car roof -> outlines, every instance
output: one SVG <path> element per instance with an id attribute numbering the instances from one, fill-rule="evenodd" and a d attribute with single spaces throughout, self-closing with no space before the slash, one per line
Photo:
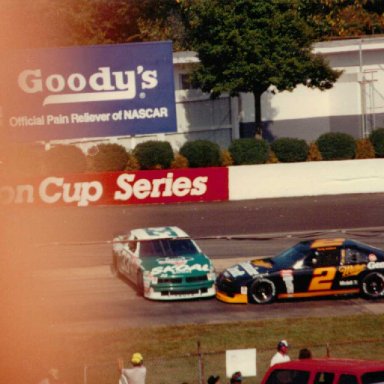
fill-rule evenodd
<path id="1" fill-rule="evenodd" d="M 277 368 L 304 369 L 312 370 L 316 369 L 321 368 L 322 371 L 329 370 L 333 372 L 346 372 L 350 373 L 359 374 L 365 373 L 368 371 L 384 371 L 384 361 L 376 360 L 351 359 L 329 358 L 314 358 L 312 359 L 307 359 L 295 360 L 273 366 Z"/>
<path id="2" fill-rule="evenodd" d="M 326 238 L 322 239 L 317 239 L 312 241 L 310 245 L 311 248 L 333 247 L 335 247 L 343 245 L 346 240 L 345 238 Z"/>
<path id="3" fill-rule="evenodd" d="M 131 233 L 136 239 L 141 240 L 168 239 L 171 238 L 189 238 L 188 234 L 177 226 L 167 226 L 163 227 L 157 227 L 139 228 L 131 230 Z"/>

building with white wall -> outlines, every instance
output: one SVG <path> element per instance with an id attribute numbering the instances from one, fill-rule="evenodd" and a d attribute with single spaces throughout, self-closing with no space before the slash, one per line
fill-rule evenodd
<path id="1" fill-rule="evenodd" d="M 278 93 L 267 91 L 262 98 L 263 137 L 269 141 L 281 137 L 292 137 L 304 139 L 309 142 L 316 140 L 324 132 L 343 132 L 351 134 L 356 138 L 367 137 L 372 130 L 384 126 L 384 37 L 370 37 L 315 43 L 314 52 L 324 56 L 333 68 L 343 70 L 342 74 L 332 89 L 324 91 L 299 86 L 292 92 L 287 91 Z M 232 98 L 224 94 L 218 99 L 212 100 L 209 95 L 190 87 L 189 74 L 199 62 L 196 52 L 175 52 L 173 57 L 177 127 L 177 133 L 153 135 L 144 135 L 129 137 L 98 138 L 67 141 L 79 145 L 85 150 L 94 145 L 103 142 L 115 142 L 123 145 L 129 150 L 139 143 L 150 139 L 167 140 L 176 150 L 187 141 L 205 139 L 216 142 L 225 149 L 234 138 L 251 136 L 254 119 L 253 94 L 244 94 Z"/>
<path id="2" fill-rule="evenodd" d="M 263 116 L 265 127 L 264 136 L 271 139 L 285 136 L 302 138 L 308 141 L 313 141 L 321 134 L 327 132 L 346 132 L 357 138 L 368 136 L 371 131 L 379 127 L 384 127 L 384 38 L 380 37 L 344 40 L 318 43 L 314 45 L 314 52 L 323 55 L 329 62 L 332 67 L 344 71 L 332 89 L 325 91 L 313 90 L 300 85 L 292 92 L 285 92 L 274 94 L 266 93 L 263 98 Z M 253 117 L 252 111 L 253 97 L 245 96 L 243 102 L 243 106 L 246 116 L 243 122 L 248 123 Z"/>

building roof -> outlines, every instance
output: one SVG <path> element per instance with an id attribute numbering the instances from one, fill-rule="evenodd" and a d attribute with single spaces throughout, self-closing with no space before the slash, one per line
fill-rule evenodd
<path id="1" fill-rule="evenodd" d="M 364 51 L 379 50 L 384 50 L 384 36 L 380 36 L 376 37 L 361 37 L 348 39 L 327 41 L 320 42 L 313 44 L 313 49 L 314 53 L 331 54 L 333 53 L 350 52 L 362 50 Z"/>
<path id="2" fill-rule="evenodd" d="M 384 36 L 375 36 L 369 37 L 363 36 L 365 37 L 360 37 L 345 39 L 318 42 L 313 45 L 313 52 L 323 54 L 335 54 L 343 52 L 365 51 L 384 50 Z M 197 52 L 191 51 L 179 51 L 173 53 L 173 65 L 180 64 L 199 63 L 199 60 Z"/>

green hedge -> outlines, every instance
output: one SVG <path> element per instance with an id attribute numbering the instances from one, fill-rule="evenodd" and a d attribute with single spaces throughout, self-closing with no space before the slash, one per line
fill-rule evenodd
<path id="1" fill-rule="evenodd" d="M 323 160 L 339 160 L 352 159 L 355 157 L 356 147 L 354 138 L 350 135 L 345 133 L 334 132 L 330 132 L 321 135 L 317 140 L 316 143 L 320 152 L 322 156 Z"/>
<path id="2" fill-rule="evenodd" d="M 222 150 L 219 145 L 208 140 L 197 140 L 184 143 L 179 151 L 177 163 L 175 160 L 175 154 L 170 142 L 150 140 L 139 144 L 129 153 L 124 146 L 115 143 L 99 144 L 91 148 L 86 156 L 81 149 L 73 145 L 58 145 L 47 151 L 42 148 L 38 151 L 34 148 L 19 149 L 16 154 L 8 149 L 9 154 L 4 154 L 4 164 L 8 165 L 10 174 L 22 176 L 35 175 L 74 173 L 80 173 L 86 171 L 99 172 L 133 170 L 140 169 L 145 170 L 156 169 L 210 167 L 219 166 L 261 164 L 271 162 L 269 156 L 273 154 L 276 162 L 286 163 L 319 160 L 338 160 L 358 158 L 384 158 L 384 128 L 378 128 L 370 134 L 369 138 L 356 140 L 349 134 L 337 132 L 329 132 L 321 135 L 310 147 L 305 140 L 293 138 L 279 138 L 271 144 L 264 140 L 253 138 L 244 138 L 233 140 L 227 149 Z M 318 151 L 318 155 L 313 155 L 314 148 Z"/>
<path id="3" fill-rule="evenodd" d="M 269 145 L 266 141 L 257 139 L 249 138 L 243 138 L 232 141 L 228 149 L 231 155 L 235 165 L 258 164 L 262 164 L 266 162 L 268 158 L 269 150 Z"/>
<path id="4" fill-rule="evenodd" d="M 180 149 L 180 154 L 186 158 L 191 168 L 221 166 L 221 153 L 219 145 L 213 142 L 206 140 L 195 140 L 197 141 L 186 142 Z"/>
<path id="5" fill-rule="evenodd" d="M 140 164 L 140 168 L 144 170 L 157 169 L 166 169 L 170 168 L 172 163 L 174 159 L 174 153 L 172 148 L 169 142 L 161 141 L 155 141 L 151 140 L 139 144 L 134 148 L 133 153 L 136 158 Z"/>
<path id="6" fill-rule="evenodd" d="M 80 173 L 85 172 L 86 168 L 86 157 L 81 149 L 73 145 L 59 145 L 50 149 L 44 153 L 42 157 L 43 171 L 44 174 L 57 174 L 76 173 Z"/>
<path id="7" fill-rule="evenodd" d="M 279 138 L 272 143 L 271 146 L 272 151 L 274 152 L 279 162 L 287 163 L 294 162 L 301 162 L 306 161 L 308 155 L 309 147 L 305 140 L 294 138 Z"/>
<path id="8" fill-rule="evenodd" d="M 106 144 L 100 144 L 94 147 L 90 153 L 87 158 L 88 162 L 88 169 L 93 172 L 121 171 L 125 169 L 127 164 L 128 158 L 128 153 L 124 146 L 114 143 L 108 143 Z"/>
<path id="9" fill-rule="evenodd" d="M 379 128 L 375 130 L 369 135 L 369 139 L 373 145 L 375 152 L 376 157 L 383 158 L 384 156 L 384 128 Z"/>

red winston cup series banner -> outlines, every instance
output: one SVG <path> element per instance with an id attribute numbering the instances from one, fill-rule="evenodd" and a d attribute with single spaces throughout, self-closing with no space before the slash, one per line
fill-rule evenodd
<path id="1" fill-rule="evenodd" d="M 0 203 L 8 205 L 14 205 L 77 206 L 82 207 L 98 205 L 116 205 L 189 202 L 224 200 L 228 200 L 228 167 L 213 167 L 207 168 L 118 172 L 67 175 L 61 176 L 49 176 L 41 179 L 29 181 L 3 183 L 0 187 Z"/>

